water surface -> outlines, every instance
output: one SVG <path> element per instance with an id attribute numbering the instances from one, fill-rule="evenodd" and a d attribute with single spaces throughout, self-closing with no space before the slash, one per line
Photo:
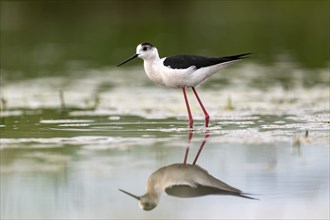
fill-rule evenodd
<path id="1" fill-rule="evenodd" d="M 197 162 L 212 175 L 228 184 L 253 195 L 260 200 L 255 200 L 226 196 L 211 196 L 188 199 L 177 198 L 163 195 L 158 206 L 151 213 L 140 210 L 135 200 L 117 190 L 122 188 L 138 195 L 143 195 L 148 177 L 158 168 L 175 163 L 183 163 L 189 136 L 186 112 L 180 90 L 172 90 L 150 85 L 141 69 L 86 71 L 86 76 L 80 78 L 44 78 L 5 85 L 3 89 L 7 101 L 6 109 L 1 112 L 1 214 L 3 218 L 86 218 L 102 219 L 121 218 L 324 218 L 329 218 L 329 93 L 326 85 L 318 84 L 309 88 L 302 85 L 299 81 L 289 90 L 275 84 L 254 85 L 250 77 L 246 79 L 238 72 L 258 67 L 247 64 L 230 70 L 238 75 L 231 84 L 220 85 L 218 90 L 210 89 L 217 86 L 212 82 L 198 89 L 211 115 L 211 126 L 206 130 L 203 126 L 203 115 L 192 93 L 188 93 L 196 121 L 187 162 L 192 163 L 207 131 L 210 136 Z M 105 81 L 114 85 L 104 86 Z M 39 94 L 41 86 L 44 92 Z M 16 93 L 9 92 L 15 88 Z"/>

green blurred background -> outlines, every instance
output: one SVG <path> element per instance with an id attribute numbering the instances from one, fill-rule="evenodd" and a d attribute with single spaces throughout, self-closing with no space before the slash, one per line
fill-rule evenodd
<path id="1" fill-rule="evenodd" d="M 2 79 L 9 80 L 14 80 L 32 77 L 68 74 L 72 69 L 99 68 L 116 65 L 135 52 L 136 45 L 145 41 L 150 42 L 157 46 L 162 57 L 177 54 L 229 55 L 239 53 L 254 52 L 254 61 L 267 65 L 271 65 L 275 62 L 288 59 L 307 69 L 322 68 L 329 66 L 329 1 L 221 1 L 217 0 L 181 1 L 162 1 L 158 0 L 142 1 L 130 0 L 110 1 L 90 1 L 86 0 L 70 1 L 34 1 L 1 1 L 1 71 Z"/>

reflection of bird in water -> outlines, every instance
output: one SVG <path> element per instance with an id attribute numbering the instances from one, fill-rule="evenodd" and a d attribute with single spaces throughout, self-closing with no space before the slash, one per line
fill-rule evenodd
<path id="1" fill-rule="evenodd" d="M 242 197 L 250 199 L 255 199 L 246 195 L 248 194 L 243 193 L 238 189 L 234 188 L 210 175 L 206 170 L 197 165 L 183 164 L 173 164 L 161 168 L 156 171 L 149 177 L 145 194 L 141 196 L 137 196 L 121 189 L 119 190 L 139 200 L 140 207 L 145 210 L 151 210 L 157 206 L 159 202 L 161 194 L 164 192 L 169 195 L 184 198 L 196 197 L 210 195 L 229 195 Z"/>

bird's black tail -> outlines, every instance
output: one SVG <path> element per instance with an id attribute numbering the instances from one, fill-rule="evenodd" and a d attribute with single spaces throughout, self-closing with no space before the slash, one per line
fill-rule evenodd
<path id="1" fill-rule="evenodd" d="M 230 56 L 224 57 L 227 58 L 229 59 L 227 60 L 237 60 L 247 58 L 250 56 L 247 56 L 253 53 L 245 53 L 243 54 L 242 54 Z"/>
<path id="2" fill-rule="evenodd" d="M 239 195 L 238 193 L 238 196 L 249 199 L 258 200 L 260 199 L 252 197 L 249 196 L 253 194 L 244 193 L 240 193 Z"/>

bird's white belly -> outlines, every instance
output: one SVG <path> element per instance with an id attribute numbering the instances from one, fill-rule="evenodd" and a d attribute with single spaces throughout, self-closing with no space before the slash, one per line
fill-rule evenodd
<path id="1" fill-rule="evenodd" d="M 187 87 L 195 86 L 195 82 L 192 80 L 191 76 L 194 71 L 195 71 L 194 67 L 191 67 L 187 69 L 173 69 L 166 67 L 161 67 L 160 70 L 162 76 L 163 82 L 166 87 L 174 88 Z"/>
<path id="2" fill-rule="evenodd" d="M 156 83 L 160 84 L 164 86 L 172 88 L 189 87 L 194 87 L 204 82 L 209 77 L 227 65 L 220 64 L 202 68 L 196 70 L 194 66 L 192 66 L 186 69 L 172 69 L 169 67 L 164 66 L 162 60 L 151 64 L 145 63 L 145 71 L 149 78 Z"/>
<path id="3" fill-rule="evenodd" d="M 167 87 L 174 88 L 189 87 L 196 86 L 197 84 L 193 78 L 191 78 L 192 74 L 196 71 L 194 67 L 191 67 L 187 69 L 172 69 L 168 67 L 162 66 L 164 65 L 152 65 L 154 66 L 145 65 L 145 71 L 148 77 L 154 82 L 162 85 Z"/>

